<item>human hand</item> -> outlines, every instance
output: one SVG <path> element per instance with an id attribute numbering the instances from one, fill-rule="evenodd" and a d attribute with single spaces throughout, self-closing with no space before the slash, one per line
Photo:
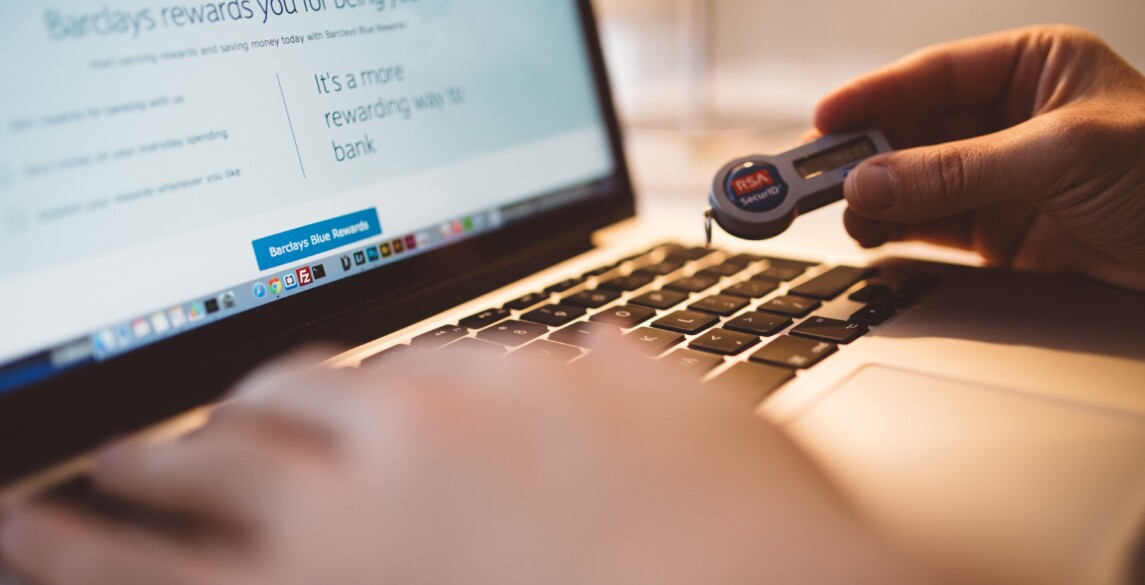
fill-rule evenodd
<path id="1" fill-rule="evenodd" d="M 991 264 L 1025 270 L 1082 274 L 1115 285 L 1145 291 L 1145 78 L 1093 35 L 1078 29 L 1057 26 L 1022 29 L 931 47 L 843 86 L 820 102 L 815 115 L 816 130 L 827 133 L 874 123 L 899 151 L 871 158 L 849 175 L 845 185 L 847 230 L 864 247 L 877 247 L 889 241 L 916 239 L 977 251 Z"/>
<path id="2" fill-rule="evenodd" d="M 799 450 L 773 427 L 705 387 L 686 382 L 626 348 L 601 350 L 560 373 L 511 359 L 497 362 L 438 352 L 376 372 L 299 369 L 298 358 L 258 372 L 241 387 L 238 398 L 195 435 L 159 447 L 120 446 L 103 455 L 93 480 L 105 492 L 164 511 L 201 519 L 207 524 L 192 537 L 115 523 L 55 504 L 40 503 L 14 512 L 0 532 L 0 550 L 6 561 L 42 585 L 182 585 L 447 584 L 669 584 L 775 582 L 792 583 L 929 583 L 879 541 Z"/>

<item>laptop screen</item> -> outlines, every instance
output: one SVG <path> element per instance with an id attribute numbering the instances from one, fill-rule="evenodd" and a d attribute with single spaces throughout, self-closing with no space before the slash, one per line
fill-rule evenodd
<path id="1" fill-rule="evenodd" d="M 576 1 L 320 0 L 139 1 L 27 0 L 7 7 L 0 42 L 7 78 L 0 93 L 0 394 L 82 365 L 104 361 L 275 302 L 494 231 L 534 214 L 603 194 L 615 165 Z"/>

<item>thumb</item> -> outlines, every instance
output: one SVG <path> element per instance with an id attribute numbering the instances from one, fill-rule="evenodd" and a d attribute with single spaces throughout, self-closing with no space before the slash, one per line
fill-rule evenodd
<path id="1" fill-rule="evenodd" d="M 892 152 L 866 160 L 848 175 L 844 187 L 845 196 L 854 213 L 868 218 L 896 222 L 912 222 L 934 220 L 995 203 L 1017 199 L 1033 200 L 1047 194 L 1057 174 L 1052 170 L 1062 168 L 1055 163 L 1060 156 L 1050 141 L 1027 130 L 1015 128 L 993 134 L 959 141 Z"/>

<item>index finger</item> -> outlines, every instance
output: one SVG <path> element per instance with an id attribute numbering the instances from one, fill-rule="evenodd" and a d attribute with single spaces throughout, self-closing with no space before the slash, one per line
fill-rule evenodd
<path id="1" fill-rule="evenodd" d="M 837 132 L 872 123 L 877 125 L 882 121 L 916 119 L 941 111 L 963 111 L 995 104 L 1017 89 L 1024 90 L 1028 85 L 1030 93 L 1028 101 L 1032 106 L 1034 90 L 1040 65 L 1023 59 L 1024 50 L 1031 40 L 1029 30 L 987 35 L 925 48 L 881 69 L 855 79 L 830 94 L 818 104 L 814 117 L 814 126 L 824 133 Z M 1027 109 L 1023 116 L 1030 117 Z"/>

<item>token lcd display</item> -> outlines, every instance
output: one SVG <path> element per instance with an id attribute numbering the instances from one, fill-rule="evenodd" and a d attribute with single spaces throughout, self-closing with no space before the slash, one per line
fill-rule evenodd
<path id="1" fill-rule="evenodd" d="M 803 179 L 810 179 L 826 172 L 852 165 L 878 153 L 876 145 L 867 136 L 862 136 L 855 139 L 799 160 L 794 163 L 794 167 Z"/>

